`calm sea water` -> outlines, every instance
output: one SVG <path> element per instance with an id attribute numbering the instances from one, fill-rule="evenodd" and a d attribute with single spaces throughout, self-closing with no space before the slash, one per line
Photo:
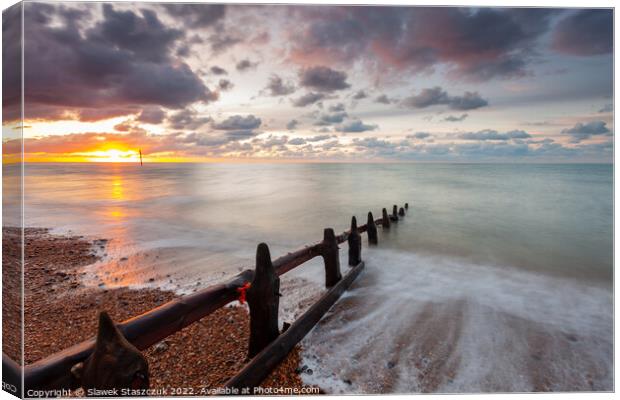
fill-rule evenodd
<path id="1" fill-rule="evenodd" d="M 25 167 L 25 225 L 111 240 L 101 251 L 103 261 L 89 268 L 91 282 L 109 285 L 154 285 L 183 292 L 220 280 L 252 265 L 256 244 L 267 241 L 274 257 L 321 239 L 324 227 L 333 227 L 337 233 L 347 229 L 353 214 L 364 224 L 368 210 L 380 217 L 381 208 L 410 203 L 407 219 L 387 232 L 380 231 L 379 248 L 362 250 L 368 267 L 344 300 L 342 315 L 316 329 L 306 340 L 305 360 L 316 368 L 304 378 L 333 392 L 377 392 L 533 390 L 540 386 L 531 376 L 530 358 L 535 344 L 524 336 L 535 329 L 548 337 L 557 356 L 548 355 L 544 361 L 551 389 L 611 389 L 612 347 L 613 209 L 613 165 L 371 164 L 145 164 L 30 164 Z M 412 331 L 439 329 L 445 332 L 455 331 L 449 359 L 459 360 L 454 372 L 432 385 L 420 378 L 419 354 L 429 351 L 417 346 Z M 322 290 L 322 264 L 317 260 L 291 274 L 288 293 L 281 299 L 284 319 L 296 313 L 295 305 L 313 290 Z M 443 318 L 428 322 L 420 318 L 431 304 Z M 398 353 L 400 359 L 385 368 L 385 360 Z M 320 344 L 330 341 L 340 346 L 321 350 Z M 578 335 L 578 341 L 561 342 L 566 335 Z M 360 362 L 351 362 L 351 354 L 365 355 Z M 377 379 L 379 366 L 388 378 Z M 533 324 L 529 331 L 513 327 Z"/>

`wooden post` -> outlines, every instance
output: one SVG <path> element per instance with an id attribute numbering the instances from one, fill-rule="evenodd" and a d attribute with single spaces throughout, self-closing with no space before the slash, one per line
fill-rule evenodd
<path id="1" fill-rule="evenodd" d="M 339 249 L 337 240 L 334 232 L 332 228 L 326 228 L 324 231 L 324 237 L 322 255 L 325 267 L 326 287 L 333 287 L 342 277 L 340 270 L 339 255 Z"/>
<path id="2" fill-rule="evenodd" d="M 386 208 L 383 208 L 382 211 L 382 224 L 383 228 L 390 228 L 390 219 L 387 212 Z"/>
<path id="3" fill-rule="evenodd" d="M 398 210 L 397 205 L 393 205 L 393 208 L 392 213 L 390 216 L 391 221 L 397 223 L 398 221 Z"/>
<path id="4" fill-rule="evenodd" d="M 401 207 L 399 210 L 399 216 L 405 216 L 405 209 Z"/>
<path id="5" fill-rule="evenodd" d="M 405 203 L 405 207 L 404 207 L 407 211 L 409 207 L 409 204 L 407 203 Z"/>
<path id="6" fill-rule="evenodd" d="M 250 309 L 250 325 L 249 358 L 252 358 L 279 336 L 278 323 L 278 317 L 280 280 L 276 274 L 272 263 L 268 246 L 264 243 L 260 243 L 257 248 L 256 259 L 256 270 L 255 275 L 250 287 L 247 291 L 247 298 Z"/>
<path id="7" fill-rule="evenodd" d="M 378 244 L 377 229 L 372 212 L 368 212 L 367 225 L 367 227 L 368 241 L 370 245 L 374 245 Z"/>
<path id="8" fill-rule="evenodd" d="M 353 216 L 351 222 L 351 228 L 349 236 L 348 234 L 349 256 L 349 266 L 354 266 L 358 265 L 361 261 L 361 237 L 358 231 L 356 218 L 357 217 Z"/>
<path id="9" fill-rule="evenodd" d="M 251 389 L 258 386 L 269 374 L 289 353 L 293 348 L 319 321 L 357 277 L 365 266 L 363 262 L 351 269 L 335 286 L 331 288 L 270 345 L 249 362 L 233 377 L 225 383 L 223 387 L 237 388 L 239 393 L 246 388 L 250 389 L 250 394 L 254 393 Z"/>

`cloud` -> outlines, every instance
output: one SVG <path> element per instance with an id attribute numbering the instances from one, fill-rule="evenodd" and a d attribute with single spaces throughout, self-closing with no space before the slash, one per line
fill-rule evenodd
<path id="1" fill-rule="evenodd" d="M 383 94 L 374 99 L 376 103 L 386 104 L 391 104 L 392 101 L 387 95 Z"/>
<path id="2" fill-rule="evenodd" d="M 325 66 L 316 66 L 308 68 L 302 70 L 300 74 L 300 85 L 306 87 L 323 92 L 331 92 L 346 89 L 351 86 L 346 82 L 347 78 L 347 74 L 345 72 L 337 71 Z"/>
<path id="3" fill-rule="evenodd" d="M 456 110 L 471 110 L 487 106 L 488 105 L 488 101 L 484 99 L 476 92 L 465 92 L 463 96 L 455 96 L 450 98 L 449 103 L 449 108 Z"/>
<path id="4" fill-rule="evenodd" d="M 592 121 L 585 123 L 578 123 L 571 128 L 562 130 L 561 133 L 564 134 L 571 135 L 574 143 L 578 143 L 593 136 L 601 135 L 605 135 L 610 136 L 611 132 L 607 127 L 605 121 Z"/>
<path id="5" fill-rule="evenodd" d="M 211 117 L 204 117 L 198 116 L 197 112 L 189 109 L 185 109 L 175 113 L 169 116 L 168 119 L 169 126 L 173 129 L 178 130 L 193 130 L 197 129 L 207 123 L 211 121 Z"/>
<path id="6" fill-rule="evenodd" d="M 207 38 L 207 42 L 210 43 L 211 50 L 216 54 L 222 53 L 223 52 L 234 46 L 242 41 L 240 37 L 231 34 L 223 31 L 219 31 L 216 33 L 214 33 Z"/>
<path id="7" fill-rule="evenodd" d="M 468 116 L 467 112 L 459 116 L 455 116 L 451 115 L 444 118 L 443 121 L 450 122 L 459 122 L 465 120 Z"/>
<path id="8" fill-rule="evenodd" d="M 390 67 L 396 72 L 419 73 L 431 72 L 442 65 L 449 74 L 458 78 L 481 81 L 498 77 L 507 78 L 524 76 L 527 72 L 527 66 L 537 56 L 534 50 L 537 40 L 549 30 L 551 19 L 559 10 L 547 9 L 425 7 L 395 7 L 343 6 L 326 9 L 312 8 L 302 14 L 303 20 L 299 22 L 298 32 L 292 39 L 295 44 L 291 54 L 292 60 L 304 65 L 319 62 L 330 62 L 348 66 L 360 61 L 370 67 L 380 65 L 381 72 Z"/>
<path id="9" fill-rule="evenodd" d="M 322 126 L 331 125 L 335 124 L 342 123 L 348 115 L 345 111 L 333 112 L 335 113 L 324 114 L 320 115 L 319 120 L 314 125 Z"/>
<path id="10" fill-rule="evenodd" d="M 553 49 L 561 53 L 582 56 L 588 56 L 602 54 L 611 54 L 613 49 L 613 10 L 609 9 L 584 9 L 577 11 L 558 22 L 552 37 L 552 45 Z"/>
<path id="11" fill-rule="evenodd" d="M 220 90 L 224 91 L 231 90 L 234 86 L 234 85 L 230 80 L 226 79 L 220 79 L 218 83 L 218 86 Z"/>
<path id="12" fill-rule="evenodd" d="M 476 92 L 466 92 L 461 96 L 449 96 L 448 93 L 438 86 L 437 87 L 429 88 L 422 90 L 419 94 L 408 97 L 402 101 L 402 105 L 409 108 L 424 108 L 437 105 L 448 105 L 449 108 L 456 110 L 470 110 L 488 106 L 488 101 L 484 99 Z"/>
<path id="13" fill-rule="evenodd" d="M 256 68 L 258 66 L 258 62 L 253 62 L 248 59 L 243 59 L 236 64 L 236 69 L 241 72 L 247 71 L 247 70 Z"/>
<path id="14" fill-rule="evenodd" d="M 330 105 L 328 109 L 331 112 L 341 112 L 345 111 L 345 105 L 342 103 L 338 103 L 336 104 Z"/>
<path id="15" fill-rule="evenodd" d="M 154 106 L 152 107 L 145 107 L 141 112 L 137 119 L 138 121 L 151 124 L 158 124 L 162 122 L 166 115 L 166 113 L 159 107 Z"/>
<path id="16" fill-rule="evenodd" d="M 305 139 L 301 138 L 295 138 L 288 141 L 289 146 L 290 145 L 294 145 L 296 146 L 300 145 L 303 145 L 307 143 Z"/>
<path id="17" fill-rule="evenodd" d="M 294 93 L 296 89 L 295 85 L 291 82 L 287 82 L 285 83 L 281 77 L 275 74 L 274 74 L 269 77 L 269 82 L 265 89 L 270 96 L 281 96 L 288 95 Z"/>
<path id="18" fill-rule="evenodd" d="M 370 138 L 361 138 L 363 139 L 355 138 L 353 141 L 353 145 L 368 148 L 392 148 L 397 147 L 397 144 L 384 140 L 379 139 L 374 137 Z"/>
<path id="19" fill-rule="evenodd" d="M 227 71 L 223 68 L 215 65 L 210 68 L 210 72 L 215 75 L 227 75 Z"/>
<path id="20" fill-rule="evenodd" d="M 360 90 L 358 91 L 351 97 L 355 100 L 360 100 L 368 97 L 367 93 L 363 90 Z"/>
<path id="21" fill-rule="evenodd" d="M 411 134 L 406 136 L 406 138 L 411 139 L 425 139 L 432 136 L 430 133 L 424 132 L 417 132 L 413 134 Z"/>
<path id="22" fill-rule="evenodd" d="M 298 127 L 299 123 L 295 118 L 287 123 L 286 128 L 289 130 L 294 130 Z"/>
<path id="23" fill-rule="evenodd" d="M 181 19 L 184 25 L 195 28 L 205 28 L 213 25 L 225 16 L 226 6 L 218 4 L 163 4 L 163 6 L 171 16 Z"/>
<path id="24" fill-rule="evenodd" d="M 600 113 L 604 113 L 613 112 L 613 104 L 610 103 L 603 106 L 598 112 Z"/>
<path id="25" fill-rule="evenodd" d="M 316 136 L 305 138 L 308 142 L 317 142 L 327 140 L 333 137 L 332 135 L 316 135 Z"/>
<path id="26" fill-rule="evenodd" d="M 297 107 L 304 107 L 315 103 L 326 98 L 325 94 L 320 93 L 310 92 L 296 99 L 292 101 L 294 106 Z"/>
<path id="27" fill-rule="evenodd" d="M 476 132 L 469 132 L 461 134 L 458 137 L 465 140 L 472 140 L 485 141 L 489 140 L 494 141 L 505 141 L 513 139 L 525 139 L 533 137 L 526 132 L 521 130 L 516 130 L 510 131 L 503 133 L 498 132 L 494 130 L 487 129 Z"/>
<path id="28" fill-rule="evenodd" d="M 132 130 L 136 127 L 136 124 L 131 120 L 127 120 L 113 126 L 114 130 L 122 132 L 128 132 Z"/>
<path id="29" fill-rule="evenodd" d="M 87 10 L 102 8 L 102 19 L 81 32 L 75 22 L 75 16 L 64 8 L 38 3 L 30 3 L 24 7 L 25 23 L 29 26 L 25 31 L 25 56 L 28 61 L 25 65 L 25 100 L 29 105 L 28 118 L 77 118 L 87 120 L 137 113 L 146 106 L 156 106 L 178 109 L 199 101 L 207 103 L 217 99 L 218 95 L 207 88 L 187 64 L 173 57 L 174 46 L 183 36 L 181 31 L 164 26 L 153 11 L 143 9 L 139 14 L 132 11 L 118 11 L 110 4 L 95 4 L 81 5 Z M 42 65 L 54 66 L 42 69 Z"/>
<path id="30" fill-rule="evenodd" d="M 366 124 L 361 121 L 356 119 L 337 126 L 336 129 L 337 131 L 347 133 L 356 133 L 375 130 L 379 126 L 372 124 Z"/>
<path id="31" fill-rule="evenodd" d="M 235 131 L 236 130 L 252 130 L 256 129 L 260 127 L 262 122 L 261 119 L 252 115 L 243 116 L 239 115 L 235 115 L 228 118 L 221 122 L 212 124 L 213 128 L 219 130 Z"/>

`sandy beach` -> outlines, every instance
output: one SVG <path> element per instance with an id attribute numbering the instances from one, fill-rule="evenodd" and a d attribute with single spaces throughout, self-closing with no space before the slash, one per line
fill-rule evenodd
<path id="1" fill-rule="evenodd" d="M 85 287 L 81 281 L 83 267 L 99 259 L 95 249 L 105 245 L 106 239 L 90 240 L 80 236 L 61 236 L 50 234 L 47 229 L 30 228 L 26 230 L 25 303 L 25 364 L 34 362 L 96 335 L 97 315 L 100 310 L 106 310 L 115 321 L 119 322 L 143 313 L 176 297 L 173 292 L 150 289 L 133 290 L 125 288 L 107 289 L 102 285 L 98 287 Z M 152 389 L 186 388 L 185 394 L 200 394 L 200 390 L 218 388 L 244 366 L 246 359 L 249 330 L 249 318 L 246 306 L 238 307 L 229 306 L 221 309 L 150 348 L 145 353 L 149 363 Z M 263 387 L 302 388 L 300 357 L 300 349 L 296 348 L 263 383 Z M 13 358 L 19 357 L 19 352 L 10 350 L 19 338 L 12 334 L 9 325 L 4 325 L 5 351 Z M 13 243 L 17 238 L 13 229 L 3 230 L 5 243 Z"/>

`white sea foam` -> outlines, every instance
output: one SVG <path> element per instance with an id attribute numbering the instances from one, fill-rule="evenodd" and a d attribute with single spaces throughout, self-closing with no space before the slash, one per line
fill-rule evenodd
<path id="1" fill-rule="evenodd" d="M 312 369 L 312 375 L 303 374 L 305 383 L 318 385 L 331 393 L 373 393 L 390 392 L 407 393 L 423 391 L 452 392 L 560 390 L 612 390 L 612 294 L 610 289 L 563 278 L 536 274 L 507 267 L 475 265 L 461 260 L 374 249 L 365 253 L 366 270 L 335 308 L 304 340 L 303 362 Z"/>

